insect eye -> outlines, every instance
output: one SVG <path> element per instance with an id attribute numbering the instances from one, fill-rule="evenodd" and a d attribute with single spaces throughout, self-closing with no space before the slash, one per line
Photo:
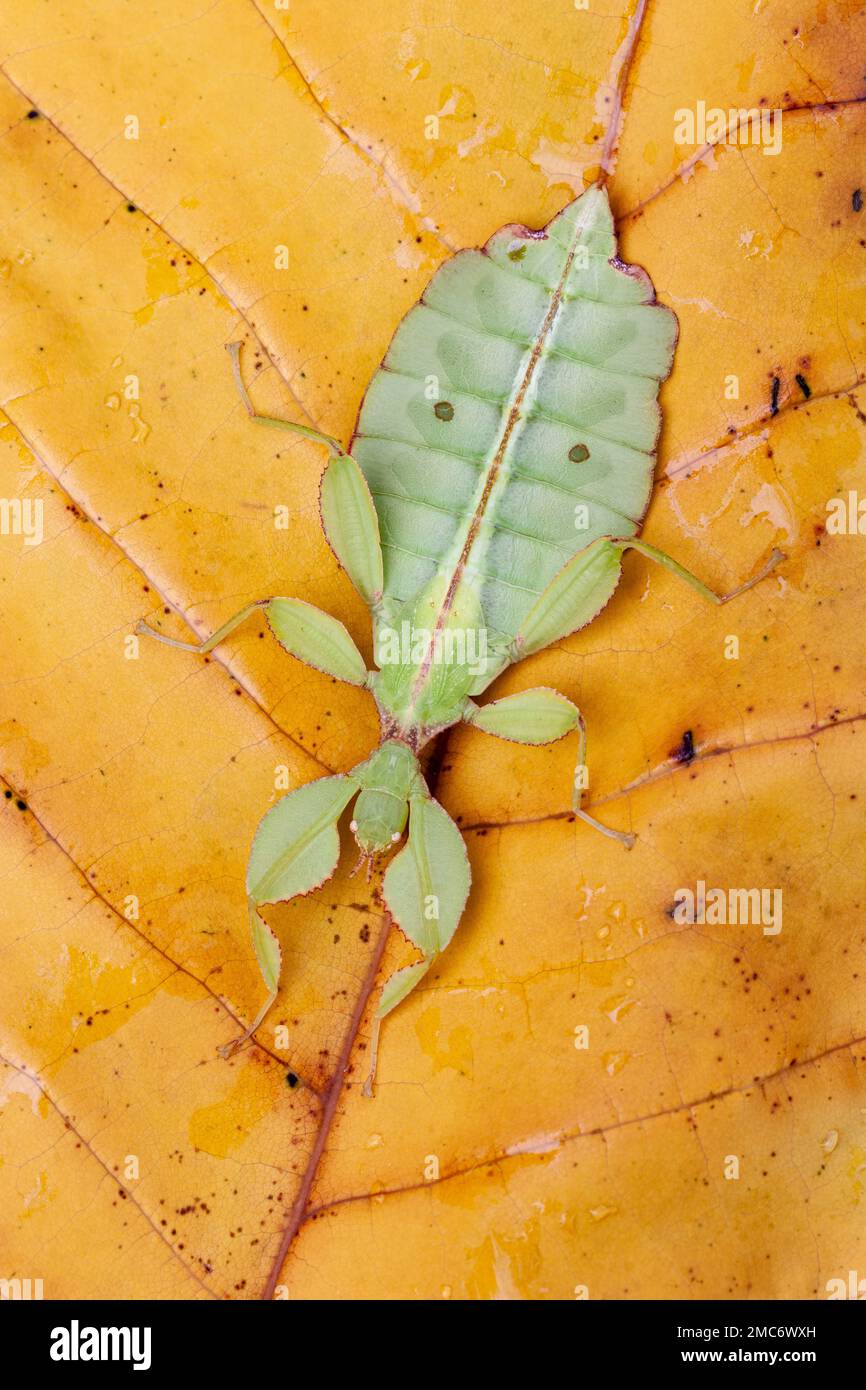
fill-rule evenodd
<path id="1" fill-rule="evenodd" d="M 568 457 L 572 462 L 579 463 L 586 461 L 589 457 L 589 451 L 583 443 L 578 443 L 571 448 L 568 453 Z"/>
<path id="2" fill-rule="evenodd" d="M 437 402 L 434 406 L 434 413 L 440 420 L 448 422 L 452 420 L 454 415 L 454 406 L 449 402 L 444 400 Z"/>

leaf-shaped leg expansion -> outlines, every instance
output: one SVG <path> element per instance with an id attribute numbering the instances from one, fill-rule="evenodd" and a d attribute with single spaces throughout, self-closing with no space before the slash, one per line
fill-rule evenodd
<path id="1" fill-rule="evenodd" d="M 726 594 L 718 595 L 683 566 L 666 554 L 641 539 L 602 537 L 592 542 L 570 560 L 548 585 L 528 613 L 513 643 L 512 659 L 520 660 L 579 630 L 593 619 L 609 601 L 621 576 L 621 553 L 631 548 L 658 563 L 694 588 L 706 599 L 716 604 L 723 604 L 759 584 L 786 556 L 775 548 L 766 562 L 753 577 Z"/>
<path id="2" fill-rule="evenodd" d="M 320 496 L 320 506 L 324 531 L 333 552 L 356 588 L 375 615 L 378 611 L 384 587 L 383 564 L 378 519 L 370 490 L 362 472 L 355 460 L 349 455 L 343 453 L 331 457 L 322 477 Z"/>
<path id="3" fill-rule="evenodd" d="M 586 728 L 582 713 L 572 702 L 555 690 L 538 686 L 480 707 L 468 700 L 464 720 L 473 726 L 502 739 L 530 745 L 542 745 L 555 742 L 575 729 L 579 729 L 579 749 L 572 801 L 572 808 L 576 816 L 608 836 L 630 846 L 634 843 L 634 836 L 605 826 L 582 809 L 581 803 L 585 785 Z"/>
<path id="4" fill-rule="evenodd" d="M 427 971 L 435 958 L 450 942 L 466 904 L 471 883 L 471 872 L 465 844 L 458 828 L 443 807 L 425 790 L 410 797 L 409 840 L 389 865 L 383 880 L 382 893 L 390 914 L 405 935 L 423 953 L 424 961 L 396 971 L 385 984 L 377 1013 L 382 1019 L 407 996 Z"/>
<path id="5" fill-rule="evenodd" d="M 409 833 L 407 843 L 390 864 L 383 878 L 382 893 L 390 915 L 404 934 L 423 954 L 423 959 L 392 974 L 383 987 L 374 1027 L 370 1072 L 364 1090 L 370 1096 L 375 1072 L 379 1023 L 412 991 L 453 936 L 467 901 L 471 882 L 469 859 L 461 833 L 447 812 L 430 796 L 426 788 L 410 796 Z"/>
<path id="6" fill-rule="evenodd" d="M 358 789 L 358 783 L 350 776 L 341 774 L 312 782 L 288 794 L 266 813 L 255 834 L 247 874 L 247 890 L 254 948 L 269 996 L 244 1035 L 219 1050 L 227 1057 L 254 1033 L 275 1001 L 279 987 L 281 952 L 276 937 L 258 913 L 258 907 L 285 901 L 312 892 L 333 875 L 339 859 L 340 845 L 337 823 L 342 812 Z"/>

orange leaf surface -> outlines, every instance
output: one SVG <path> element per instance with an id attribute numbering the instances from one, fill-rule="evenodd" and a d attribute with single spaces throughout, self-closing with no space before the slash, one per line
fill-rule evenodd
<path id="1" fill-rule="evenodd" d="M 43 1278 L 46 1298 L 490 1298 L 826 1298 L 827 1281 L 866 1267 L 866 1013 L 862 903 L 863 537 L 827 532 L 827 500 L 866 488 L 866 222 L 854 153 L 866 134 L 862 10 L 852 2 L 649 6 L 632 44 L 626 0 L 596 11 L 485 0 L 272 5 L 155 0 L 145 10 L 104 0 L 29 8 L 7 2 L 0 96 L 1 498 L 42 503 L 41 544 L 5 523 L 0 540 L 0 1252 L 0 1278 Z M 575 822 L 568 809 L 577 738 L 539 750 L 455 729 L 434 750 L 435 793 L 465 831 L 474 876 L 469 906 L 451 948 L 383 1027 L 375 1099 L 362 1097 L 377 980 L 409 956 L 346 852 L 336 878 L 314 895 L 265 912 L 283 943 L 283 991 L 252 1045 L 225 1062 L 216 1051 L 256 1014 L 263 990 L 248 938 L 243 871 L 256 823 L 283 791 L 361 760 L 378 738 L 371 697 L 298 663 L 252 623 L 204 659 L 129 638 L 141 617 L 179 638 L 208 634 L 251 599 L 284 593 L 338 616 L 370 660 L 369 616 L 324 542 L 317 511 L 322 449 L 251 425 L 235 394 L 223 345 L 240 337 L 258 407 L 348 439 L 362 393 L 399 320 L 445 257 L 513 220 L 540 227 L 593 178 L 616 134 L 616 80 L 627 71 L 618 156 L 609 185 L 624 259 L 644 265 L 681 324 L 645 535 L 721 591 L 746 578 L 775 544 L 788 556 L 773 578 L 720 610 L 633 554 L 613 603 L 590 628 L 513 668 L 492 694 L 549 684 L 586 714 L 592 810 L 639 838 L 630 853 Z M 783 926 L 682 924 L 672 916 L 676 892 L 698 884 L 782 890 Z M 676 142 L 676 112 L 699 104 L 784 111 L 779 154 L 735 140 Z"/>

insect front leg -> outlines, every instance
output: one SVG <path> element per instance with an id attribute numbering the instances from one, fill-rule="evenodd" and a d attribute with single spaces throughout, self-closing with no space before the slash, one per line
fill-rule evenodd
<path id="1" fill-rule="evenodd" d="M 554 742 L 576 729 L 579 733 L 578 761 L 573 784 L 572 808 L 576 816 L 605 835 L 631 847 L 635 838 L 633 834 L 618 831 L 604 825 L 581 808 L 585 787 L 586 729 L 582 713 L 572 702 L 558 692 L 544 687 L 527 690 L 480 707 L 468 700 L 464 721 L 499 738 L 529 745 L 542 745 Z"/>
<path id="2" fill-rule="evenodd" d="M 471 875 L 467 851 L 460 831 L 446 810 L 425 791 L 410 797 L 409 828 L 407 843 L 390 864 L 383 879 L 382 893 L 391 916 L 407 938 L 423 953 L 424 960 L 395 972 L 384 985 L 377 1014 L 382 1019 L 405 998 L 423 977 L 435 957 L 448 945 L 457 927 L 469 894 Z"/>
<path id="3" fill-rule="evenodd" d="M 394 922 L 422 954 L 423 959 L 393 972 L 383 987 L 375 1019 L 370 1072 L 364 1087 L 365 1095 L 372 1095 L 380 1022 L 409 995 L 453 937 L 466 903 L 471 883 L 471 873 L 467 851 L 460 831 L 446 811 L 424 789 L 410 796 L 409 831 L 407 843 L 390 864 L 383 878 L 382 893 L 386 906 Z"/>
<path id="4" fill-rule="evenodd" d="M 220 1049 L 221 1054 L 227 1057 L 252 1035 L 262 1022 L 277 997 L 281 965 L 281 953 L 278 941 L 257 910 L 262 906 L 281 902 L 312 892 L 333 875 L 339 859 L 340 845 L 337 823 L 341 814 L 360 786 L 352 776 L 339 774 L 309 783 L 284 797 L 265 814 L 255 834 L 247 873 L 247 889 L 253 944 L 268 996 L 253 1022 L 243 1035 Z"/>
<path id="5" fill-rule="evenodd" d="M 248 896 L 248 907 L 252 940 L 261 975 L 269 992 L 266 1000 L 250 1025 L 241 1036 L 217 1048 L 224 1060 L 228 1058 L 255 1033 L 277 998 L 281 968 L 281 948 L 273 932 L 258 913 L 256 902 Z"/>

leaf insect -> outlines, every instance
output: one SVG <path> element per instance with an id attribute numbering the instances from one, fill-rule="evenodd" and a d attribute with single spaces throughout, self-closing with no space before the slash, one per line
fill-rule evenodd
<path id="1" fill-rule="evenodd" d="M 401 323 L 367 390 L 349 449 L 313 428 L 257 414 L 243 385 L 238 342 L 228 346 L 238 389 L 252 420 L 300 434 L 330 450 L 319 493 L 321 517 L 328 543 L 372 613 L 376 668 L 370 671 L 342 622 L 296 597 L 275 597 L 251 603 L 200 644 L 158 639 L 189 651 L 207 653 L 259 609 L 287 652 L 325 673 L 371 691 L 382 721 L 380 746 L 348 773 L 321 778 L 287 794 L 264 815 L 253 840 L 246 882 L 253 941 L 268 997 L 244 1035 L 224 1049 L 226 1054 L 256 1031 L 278 995 L 281 948 L 258 909 L 316 890 L 335 872 L 339 856 L 338 820 L 354 799 L 350 829 L 364 859 L 392 854 L 408 826 L 408 838 L 385 869 L 381 892 L 390 915 L 419 953 L 418 961 L 394 972 L 382 988 L 376 1017 L 384 1018 L 418 985 L 457 929 L 470 891 L 470 865 L 461 832 L 425 785 L 418 756 L 433 737 L 461 720 L 492 736 L 530 745 L 545 745 L 578 731 L 578 765 L 572 808 L 577 819 L 630 846 L 634 837 L 598 823 L 582 806 L 586 736 L 580 709 L 558 691 L 541 686 L 480 704 L 476 701 L 507 667 L 582 629 L 608 604 L 620 578 L 624 551 L 633 550 L 664 567 L 716 605 L 758 584 L 784 557 L 776 549 L 754 576 L 727 595 L 717 595 L 678 562 L 638 537 L 650 497 L 660 421 L 657 393 L 672 364 L 678 329 L 674 313 L 657 302 L 648 274 L 619 260 L 607 191 L 593 185 L 538 232 L 513 223 L 494 234 L 482 249 L 465 249 L 444 262 Z"/>

